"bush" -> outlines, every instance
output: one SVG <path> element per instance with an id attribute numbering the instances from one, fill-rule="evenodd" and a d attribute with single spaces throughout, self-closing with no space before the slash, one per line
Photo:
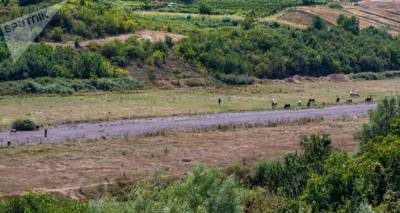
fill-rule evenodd
<path id="1" fill-rule="evenodd" d="M 62 41 L 63 40 L 62 36 L 63 38 L 63 29 L 60 27 L 56 27 L 51 31 L 50 36 L 50 37 L 53 41 L 58 42 Z"/>
<path id="2" fill-rule="evenodd" d="M 26 119 L 16 119 L 12 124 L 12 128 L 18 131 L 33 131 L 38 129 L 38 126 L 32 120 Z"/>
<path id="3" fill-rule="evenodd" d="M 30 193 L 20 197 L 11 199 L 7 201 L 3 201 L 0 205 L 0 213 L 6 213 L 39 212 L 87 212 L 87 204 L 83 202 L 76 202 L 69 199 L 58 199 L 54 197 L 54 195 L 43 193 Z"/>
<path id="4" fill-rule="evenodd" d="M 201 4 L 199 8 L 199 13 L 201 14 L 205 14 L 209 15 L 213 12 L 212 11 L 211 7 L 205 4 Z"/>
<path id="5" fill-rule="evenodd" d="M 114 78 L 82 79 L 74 79 L 52 78 L 39 78 L 32 80 L 27 80 L 8 82 L 0 82 L 0 96 L 9 95 L 41 94 L 71 94 L 75 92 L 105 91 L 123 91 L 139 89 L 143 87 L 143 83 L 137 80 L 127 77 L 122 78 Z"/>
<path id="6" fill-rule="evenodd" d="M 328 4 L 328 7 L 335 9 L 339 9 L 339 10 L 343 9 L 343 7 L 341 3 L 336 1 L 334 2 L 332 2 Z"/>

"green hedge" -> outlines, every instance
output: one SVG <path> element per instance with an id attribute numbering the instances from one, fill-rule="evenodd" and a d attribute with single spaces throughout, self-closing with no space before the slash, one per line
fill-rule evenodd
<path id="1" fill-rule="evenodd" d="M 0 83 L 0 96 L 9 95 L 41 94 L 71 94 L 75 92 L 109 91 L 122 91 L 139 89 L 143 87 L 143 83 L 137 80 L 128 77 L 124 78 L 110 78 L 88 79 L 73 79 L 53 78 L 49 78 L 45 78 L 31 79 L 19 81 L 15 81 L 5 82 Z"/>

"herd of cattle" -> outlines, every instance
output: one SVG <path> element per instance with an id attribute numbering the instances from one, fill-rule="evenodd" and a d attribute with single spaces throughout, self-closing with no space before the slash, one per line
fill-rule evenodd
<path id="1" fill-rule="evenodd" d="M 349 96 L 349 97 L 346 101 L 346 103 L 351 104 L 353 103 L 353 99 L 355 98 L 359 98 L 361 97 L 358 92 L 356 92 L 350 91 Z M 306 106 L 308 107 L 315 106 L 316 104 L 316 100 L 314 97 L 310 97 L 307 102 Z M 271 101 L 271 108 L 274 110 L 278 108 L 278 102 L 273 98 Z M 369 96 L 365 98 L 365 102 L 368 103 L 372 103 L 373 101 L 373 99 L 371 95 L 369 95 Z M 286 102 L 283 106 L 283 109 L 292 109 L 291 104 L 287 103 Z M 303 107 L 303 104 L 301 100 L 298 100 L 297 102 L 297 106 L 298 108 Z M 341 102 L 341 98 L 338 96 L 336 96 L 336 103 L 340 103 Z M 218 104 L 220 105 L 222 104 L 222 100 L 220 97 L 218 100 Z M 324 101 L 321 105 L 325 105 Z"/>

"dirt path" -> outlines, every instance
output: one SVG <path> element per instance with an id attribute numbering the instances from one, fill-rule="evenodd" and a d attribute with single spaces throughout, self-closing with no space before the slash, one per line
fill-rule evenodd
<path id="1" fill-rule="evenodd" d="M 345 105 L 328 107 L 320 109 L 285 110 L 226 113 L 202 115 L 196 116 L 181 116 L 145 119 L 140 119 L 80 124 L 59 126 L 48 130 L 48 138 L 44 138 L 44 133 L 43 129 L 37 131 L 25 132 L 19 132 L 13 135 L 7 132 L 0 133 L 0 145 L 5 146 L 9 141 L 15 145 L 46 143 L 59 143 L 71 140 L 82 140 L 126 136 L 133 136 L 158 133 L 164 131 L 188 131 L 192 130 L 212 128 L 219 125 L 263 124 L 274 122 L 298 120 L 304 118 L 317 118 L 321 117 L 328 118 L 338 118 L 348 116 L 364 115 L 376 105 L 370 104 L 359 104 L 355 105 Z"/>
<path id="2" fill-rule="evenodd" d="M 91 44 L 101 44 L 106 43 L 117 40 L 118 41 L 126 41 L 129 37 L 133 36 L 137 36 L 144 39 L 149 40 L 153 42 L 163 41 L 164 40 L 166 36 L 168 36 L 172 38 L 173 42 L 178 42 L 184 38 L 186 38 L 186 36 L 178 34 L 160 31 L 146 30 L 142 30 L 135 33 L 124 34 L 115 36 L 110 36 L 105 38 L 97 39 L 85 40 L 79 43 L 83 47 L 85 47 Z M 74 46 L 74 42 L 70 41 L 70 42 L 61 43 L 57 42 L 44 42 L 42 43 L 50 45 L 55 46 L 69 46 L 73 47 Z"/>

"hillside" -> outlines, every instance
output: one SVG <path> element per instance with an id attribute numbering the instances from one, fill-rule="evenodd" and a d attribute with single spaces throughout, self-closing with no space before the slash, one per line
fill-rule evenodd
<path id="1" fill-rule="evenodd" d="M 288 9 L 276 15 L 278 22 L 291 26 L 305 28 L 311 24 L 313 16 L 320 16 L 330 24 L 335 26 L 337 18 L 341 15 L 350 16 L 356 16 L 360 21 L 360 26 L 364 28 L 371 26 L 386 30 L 393 35 L 398 35 L 400 32 L 400 1 L 396 0 L 390 1 L 379 1 L 365 0 L 355 5 L 345 4 L 342 9 L 332 8 L 326 6 L 310 7 L 297 7 Z"/>

